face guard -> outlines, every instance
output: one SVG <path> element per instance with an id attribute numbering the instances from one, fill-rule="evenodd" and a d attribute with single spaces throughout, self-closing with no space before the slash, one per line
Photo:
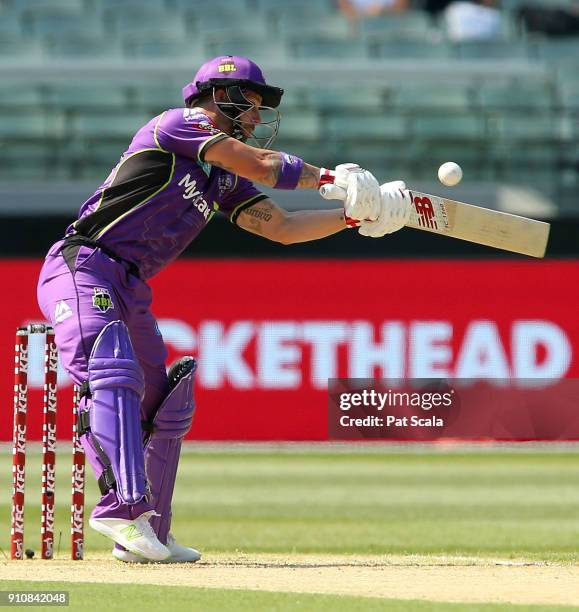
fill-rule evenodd
<path id="1" fill-rule="evenodd" d="M 204 92 L 212 92 L 213 100 L 219 111 L 232 122 L 232 137 L 250 143 L 261 148 L 269 147 L 278 133 L 280 116 L 276 109 L 279 105 L 284 90 L 267 84 L 261 70 L 254 62 L 245 57 L 228 55 L 215 58 L 205 63 L 196 74 L 194 80 L 183 88 L 183 97 L 186 104 L 190 105 Z M 256 108 L 264 118 L 258 122 L 251 118 L 255 106 L 244 92 L 254 92 L 262 97 L 262 105 Z M 224 100 L 217 101 L 215 95 L 216 89 L 223 89 L 226 95 Z"/>
<path id="2" fill-rule="evenodd" d="M 233 122 L 232 137 L 243 142 L 250 144 L 259 148 L 268 149 L 275 139 L 278 133 L 280 120 L 280 113 L 275 108 L 265 105 L 255 106 L 253 102 L 247 98 L 241 86 L 237 85 L 230 85 L 224 89 L 226 96 L 225 100 L 218 101 L 215 96 L 216 87 L 213 88 L 213 100 L 220 112 Z M 255 107 L 259 113 L 261 121 L 255 121 L 251 116 L 251 112 Z"/>

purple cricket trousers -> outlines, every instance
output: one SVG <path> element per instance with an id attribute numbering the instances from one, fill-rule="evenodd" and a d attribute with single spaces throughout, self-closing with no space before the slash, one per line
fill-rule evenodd
<path id="1" fill-rule="evenodd" d="M 122 320 L 128 328 L 134 350 L 145 375 L 145 395 L 141 405 L 142 420 L 150 420 L 169 390 L 165 366 L 167 351 L 150 307 L 152 299 L 150 286 L 128 270 L 128 266 L 93 247 L 75 245 L 64 248 L 61 240 L 50 249 L 41 272 L 38 285 L 38 302 L 43 313 L 53 326 L 61 363 L 76 384 L 80 385 L 88 379 L 88 361 L 94 342 L 103 328 L 112 321 Z M 91 514 L 92 518 L 135 518 L 152 508 L 145 499 L 135 504 L 124 503 L 113 489 L 101 498 Z M 82 441 L 89 461 L 98 479 L 105 466 L 85 434 Z"/>

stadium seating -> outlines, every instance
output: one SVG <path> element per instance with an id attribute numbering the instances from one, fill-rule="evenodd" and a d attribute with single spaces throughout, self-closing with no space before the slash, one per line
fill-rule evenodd
<path id="1" fill-rule="evenodd" d="M 370 141 L 378 141 L 382 142 L 401 141 L 407 134 L 406 124 L 404 117 L 391 115 L 386 117 L 383 113 L 371 115 L 366 111 L 361 116 L 356 113 L 328 115 L 324 132 L 330 140 L 337 142 L 354 142 L 358 143 Z M 352 121 L 352 117 L 357 117 L 357 121 Z"/>
<path id="2" fill-rule="evenodd" d="M 382 174 L 432 178 L 436 165 L 453 158 L 460 161 L 471 180 L 515 182 L 529 181 L 539 185 L 541 176 L 547 181 L 546 192 L 558 193 L 565 207 L 579 184 L 579 155 L 574 144 L 579 136 L 579 38 L 548 39 L 522 32 L 513 22 L 522 0 L 502 0 L 504 32 L 500 41 L 449 43 L 443 28 L 418 9 L 351 23 L 337 11 L 335 0 L 146 0 L 0 0 L 0 67 L 42 67 L 60 64 L 127 66 L 126 79 L 108 79 L 87 69 L 86 75 L 64 76 L 34 84 L 9 72 L 0 81 L 0 179 L 28 177 L 32 180 L 103 178 L 128 145 L 135 130 L 164 109 L 181 105 L 181 89 L 185 80 L 175 72 L 154 80 L 130 72 L 131 62 L 191 65 L 191 76 L 206 57 L 230 53 L 250 56 L 263 65 L 272 81 L 287 88 L 281 105 L 282 119 L 278 145 L 320 164 L 355 159 Z M 349 77 L 342 84 L 336 76 L 338 65 L 370 65 L 374 62 L 400 69 L 399 76 L 387 81 Z M 313 61 L 325 62 L 331 74 L 328 79 L 280 82 L 269 66 L 296 67 L 306 74 Z M 406 77 L 403 67 L 431 66 L 451 77 L 437 80 Z M 467 66 L 497 67 L 493 78 L 470 75 Z M 522 66 L 520 70 L 504 75 L 504 64 Z"/>

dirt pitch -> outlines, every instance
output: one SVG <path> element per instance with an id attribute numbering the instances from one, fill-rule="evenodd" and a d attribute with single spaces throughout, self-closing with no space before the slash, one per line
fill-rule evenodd
<path id="1" fill-rule="evenodd" d="M 195 565 L 124 565 L 103 554 L 90 554 L 84 562 L 27 560 L 20 562 L 0 561 L 0 579 L 7 580 L 134 583 L 199 587 L 346 595 L 400 599 L 414 599 L 451 602 L 494 602 L 528 604 L 556 604 L 579 605 L 579 569 L 577 565 L 458 557 L 394 556 L 290 555 L 256 554 L 211 554 Z"/>

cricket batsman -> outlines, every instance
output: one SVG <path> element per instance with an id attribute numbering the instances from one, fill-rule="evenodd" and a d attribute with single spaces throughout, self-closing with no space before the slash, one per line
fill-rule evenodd
<path id="1" fill-rule="evenodd" d="M 223 56 L 207 61 L 183 90 L 184 107 L 166 110 L 142 127 L 105 181 L 82 206 L 77 220 L 68 227 L 65 237 L 54 244 L 46 256 L 38 284 L 38 300 L 43 313 L 53 324 L 62 364 L 82 391 L 77 422 L 86 454 L 96 476 L 102 496 L 90 516 L 90 527 L 114 541 L 113 557 L 125 562 L 196 562 L 201 556 L 195 549 L 177 544 L 171 533 L 171 506 L 182 440 L 190 428 L 194 412 L 193 385 L 196 362 L 190 357 L 182 358 L 166 372 L 167 351 L 151 309 L 152 295 L 147 281 L 175 259 L 207 225 L 215 213 L 221 213 L 242 229 L 283 244 L 316 240 L 355 226 L 363 236 L 379 237 L 402 228 L 410 216 L 410 199 L 401 180 L 380 185 L 371 173 L 350 162 L 330 170 L 312 166 L 295 155 L 268 149 L 277 134 L 280 117 L 278 108 L 284 91 L 267 83 L 259 67 L 245 57 Z M 254 186 L 254 182 L 278 189 L 340 189 L 345 199 L 340 209 L 288 213 Z"/>

